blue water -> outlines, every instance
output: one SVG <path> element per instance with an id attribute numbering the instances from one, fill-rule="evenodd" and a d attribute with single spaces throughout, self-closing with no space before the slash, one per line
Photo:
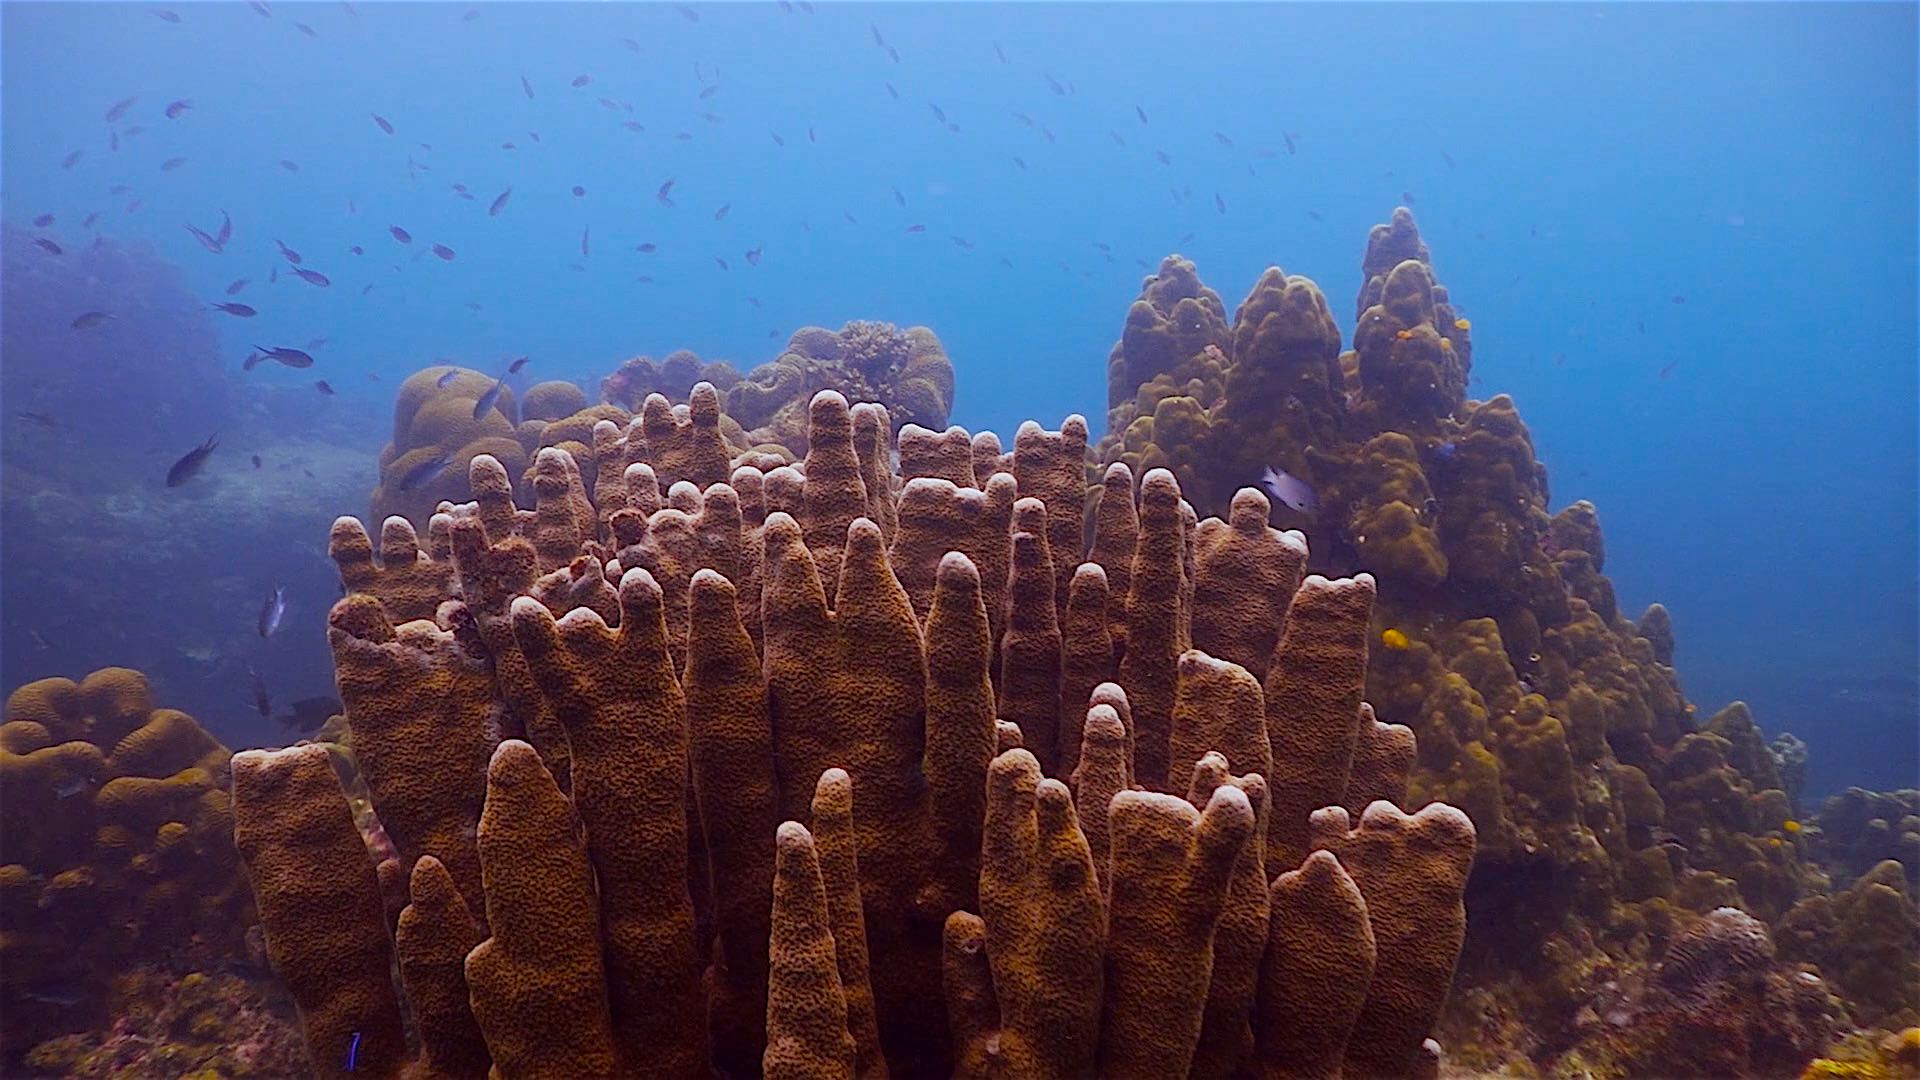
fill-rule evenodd
<path id="1" fill-rule="evenodd" d="M 1769 732 L 1789 727 L 1813 744 L 1812 790 L 1916 783 L 1916 8 L 1911 5 L 821 5 L 814 14 L 758 3 L 675 6 L 388 4 L 175 4 L 173 23 L 155 5 L 10 3 L 1 8 L 4 220 L 80 249 L 93 231 L 177 265 L 185 291 L 211 301 L 241 277 L 255 320 L 213 315 L 219 358 L 245 401 L 234 424 L 308 430 L 366 451 L 365 474 L 241 553 L 188 545 L 166 572 L 184 583 L 242 568 L 253 582 L 299 579 L 291 644 L 310 658 L 281 661 L 294 696 L 327 692 L 318 616 L 332 596 L 319 538 L 334 512 L 363 512 L 394 382 L 440 356 L 488 369 L 527 353 L 529 379 L 569 378 L 589 388 L 627 356 L 685 348 L 744 367 L 772 358 L 794 328 L 866 317 L 934 327 L 959 368 L 955 423 L 1009 433 L 1022 418 L 1104 417 L 1104 360 L 1147 268 L 1177 249 L 1234 305 L 1267 264 L 1314 277 L 1349 330 L 1367 229 L 1410 196 L 1440 278 L 1475 324 L 1475 395 L 1513 394 L 1551 471 L 1554 503 L 1597 502 L 1624 612 L 1658 599 L 1674 612 L 1682 680 L 1703 711 L 1745 697 Z M 137 589 L 106 578 L 27 587 L 9 580 L 5 684 L 115 657 L 91 637 L 52 656 L 24 634 L 67 589 Z M 298 345 L 325 336 L 316 370 L 237 370 L 252 343 Z M 207 676 L 218 694 L 177 677 L 173 696 L 234 703 L 236 662 Z M 332 279 L 326 290 L 286 277 L 275 237 Z M 207 253 L 181 226 L 216 230 L 225 211 L 235 226 L 225 254 Z M 102 424 L 143 431 L 139 394 L 115 399 Z M 141 448 L 156 476 L 200 434 L 161 446 Z M 166 357 L 134 352 L 128 379 L 163 374 Z M 236 742 L 267 735 L 218 716 L 204 718 Z M 130 96 L 117 152 L 104 113 Z M 244 642 L 253 612 L 226 613 Z M 246 468 L 236 452 L 209 468 Z"/>

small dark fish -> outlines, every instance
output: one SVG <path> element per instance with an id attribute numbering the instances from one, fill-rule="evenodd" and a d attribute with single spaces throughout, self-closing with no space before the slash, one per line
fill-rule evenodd
<path id="1" fill-rule="evenodd" d="M 635 252 L 646 253 L 654 253 L 657 249 L 657 245 L 651 242 L 643 242 L 635 247 Z"/>
<path id="2" fill-rule="evenodd" d="M 1401 198 L 1404 204 L 1411 206 L 1416 204 L 1415 197 L 1408 191 L 1401 192 Z"/>
<path id="3" fill-rule="evenodd" d="M 390 136 L 394 134 L 394 129 L 392 124 L 380 115 L 376 114 L 372 114 L 372 119 L 384 133 Z"/>
<path id="4" fill-rule="evenodd" d="M 1317 506 L 1316 494 L 1310 484 L 1279 469 L 1268 467 L 1258 482 L 1259 487 L 1268 494 L 1298 512 L 1313 513 Z"/>
<path id="5" fill-rule="evenodd" d="M 622 111 L 623 107 L 623 103 L 610 97 L 603 96 L 598 98 L 598 103 L 604 108 L 610 111 Z M 629 106 L 626 111 L 631 111 Z"/>
<path id="6" fill-rule="evenodd" d="M 1671 297 L 1671 302 L 1676 305 L 1683 305 L 1688 301 L 1684 295 L 1676 294 Z"/>
<path id="7" fill-rule="evenodd" d="M 248 283 L 248 279 L 238 279 L 229 285 L 225 291 L 226 295 L 235 295 L 244 289 Z"/>
<path id="8" fill-rule="evenodd" d="M 76 330 L 83 330 L 91 328 L 116 317 L 112 313 L 101 311 L 89 311 L 78 316 L 71 321 L 71 327 Z"/>
<path id="9" fill-rule="evenodd" d="M 164 161 L 160 166 L 160 171 L 166 172 L 171 171 L 179 167 L 185 163 L 187 159 L 184 157 L 173 157 Z"/>
<path id="10" fill-rule="evenodd" d="M 1022 112 L 1015 111 L 1010 114 L 1022 122 L 1029 127 L 1033 127 L 1035 122 L 1031 116 Z"/>
<path id="11" fill-rule="evenodd" d="M 785 138 L 777 132 L 769 132 L 770 136 L 777 146 L 785 147 L 786 143 Z"/>
<path id="12" fill-rule="evenodd" d="M 957 235 L 952 235 L 950 238 L 951 242 L 964 250 L 974 250 L 974 244 L 965 238 Z"/>
<path id="13" fill-rule="evenodd" d="M 1674 372 L 1678 365 L 1679 361 L 1675 360 L 1668 363 L 1659 370 L 1657 377 L 1662 380 L 1668 379 Z"/>
<path id="14" fill-rule="evenodd" d="M 54 793 L 58 799 L 63 800 L 75 797 L 84 792 L 90 784 L 85 776 L 77 776 L 68 779 L 55 786 Z"/>
<path id="15" fill-rule="evenodd" d="M 520 74 L 520 81 L 525 95 L 529 100 L 535 97 L 534 91 L 528 78 L 524 74 Z"/>
<path id="16" fill-rule="evenodd" d="M 289 347 L 265 347 L 257 345 L 253 346 L 262 354 L 263 359 L 272 359 L 288 367 L 299 369 L 311 367 L 314 362 L 313 357 L 305 351 Z"/>
<path id="17" fill-rule="evenodd" d="M 1188 232 L 1177 241 L 1177 245 L 1183 246 L 1191 243 L 1196 235 L 1194 232 Z"/>
<path id="18" fill-rule="evenodd" d="M 580 243 L 580 251 L 583 257 L 590 254 L 590 225 L 583 227 Z"/>
<path id="19" fill-rule="evenodd" d="M 910 233 L 924 233 L 927 227 L 923 224 L 914 224 L 906 227 L 905 232 Z"/>
<path id="20" fill-rule="evenodd" d="M 477 400 L 472 412 L 472 418 L 478 420 L 493 410 L 504 388 L 505 380 L 504 375 Z"/>
<path id="21" fill-rule="evenodd" d="M 858 218 L 853 215 L 850 211 L 843 210 L 843 215 L 847 222 L 851 224 L 859 224 Z"/>
<path id="22" fill-rule="evenodd" d="M 296 172 L 300 171 L 300 167 L 298 163 L 289 159 L 281 159 L 278 164 L 285 170 L 291 172 Z"/>
<path id="23" fill-rule="evenodd" d="M 327 344 L 329 339 L 325 336 L 313 339 L 304 344 L 303 348 L 309 351 L 317 349 Z"/>
<path id="24" fill-rule="evenodd" d="M 257 630 L 261 639 L 268 639 L 279 629 L 286 613 L 286 598 L 284 586 L 276 586 L 265 598 L 258 613 Z"/>
<path id="25" fill-rule="evenodd" d="M 450 248 L 445 245 L 438 243 L 431 244 L 432 253 L 443 260 L 448 261 L 452 261 L 455 257 L 455 252 Z"/>
<path id="26" fill-rule="evenodd" d="M 1450 169 L 1457 168 L 1457 164 L 1454 158 L 1447 151 L 1442 151 L 1440 156 L 1442 157 L 1445 163 Z"/>
<path id="27" fill-rule="evenodd" d="M 1110 129 L 1110 137 L 1117 145 L 1126 146 L 1126 141 L 1123 135 L 1117 130 Z"/>
<path id="28" fill-rule="evenodd" d="M 311 38 L 318 38 L 317 31 L 312 27 L 302 22 L 297 22 L 293 25 L 302 33 Z"/>
<path id="29" fill-rule="evenodd" d="M 1014 156 L 1012 159 L 1015 164 L 1022 170 L 1026 170 L 1028 167 L 1024 159 L 1018 156 Z"/>
<path id="30" fill-rule="evenodd" d="M 330 279 L 321 273 L 310 269 L 296 267 L 292 272 L 309 283 L 321 287 L 330 287 Z"/>
<path id="31" fill-rule="evenodd" d="M 48 413 L 22 410 L 15 413 L 16 417 L 47 430 L 56 430 L 59 426 L 56 418 Z"/>
<path id="32" fill-rule="evenodd" d="M 397 485 L 399 491 L 411 491 L 435 479 L 444 472 L 455 462 L 456 458 L 452 452 L 443 451 L 438 454 L 409 468 L 402 476 Z"/>
<path id="33" fill-rule="evenodd" d="M 460 373 L 460 369 L 456 368 L 452 368 L 437 378 L 435 384 L 437 388 L 444 388 L 454 380 Z"/>
<path id="34" fill-rule="evenodd" d="M 749 296 L 745 298 L 749 303 L 757 309 L 761 309 L 763 305 L 759 298 L 753 296 Z"/>
<path id="35" fill-rule="evenodd" d="M 645 131 L 645 126 L 638 121 L 630 119 L 622 122 L 622 127 L 627 130 L 637 133 L 641 133 Z"/>
<path id="36" fill-rule="evenodd" d="M 571 193 L 576 197 L 584 197 L 586 193 L 586 189 L 580 185 L 576 185 L 571 188 Z"/>
<path id="37" fill-rule="evenodd" d="M 118 122 L 138 99 L 137 96 L 122 99 L 113 104 L 103 115 L 104 121 L 108 124 L 114 124 Z"/>
<path id="38" fill-rule="evenodd" d="M 670 207 L 676 205 L 671 197 L 671 190 L 676 182 L 674 178 L 669 178 L 659 186 L 656 192 L 656 200 L 662 205 Z"/>
<path id="39" fill-rule="evenodd" d="M 628 37 L 623 37 L 619 39 L 626 48 L 633 52 L 637 53 L 641 51 L 640 43 L 635 39 Z"/>
<path id="40" fill-rule="evenodd" d="M 256 309 L 248 305 L 235 302 L 221 302 L 210 305 L 210 309 L 216 309 L 236 317 L 247 318 L 254 317 L 257 313 Z"/>
<path id="41" fill-rule="evenodd" d="M 1007 57 L 999 43 L 995 40 L 992 44 L 995 53 L 1000 63 L 1004 64 L 1008 63 Z"/>
<path id="42" fill-rule="evenodd" d="M 496 216 L 504 210 L 508 203 L 513 189 L 509 187 L 493 200 L 488 209 L 489 216 Z"/>
<path id="43" fill-rule="evenodd" d="M 223 245 L 217 238 L 190 224 L 186 224 L 184 228 L 191 233 L 204 248 L 212 253 L 219 254 L 223 253 Z"/>
<path id="44" fill-rule="evenodd" d="M 123 195 L 131 193 L 133 189 L 129 185 L 123 184 L 114 184 L 109 190 L 109 194 L 116 195 Z"/>
<path id="45" fill-rule="evenodd" d="M 232 235 L 232 223 L 230 217 L 226 212 L 222 210 L 223 223 L 215 238 L 222 246 L 230 240 Z"/>
<path id="46" fill-rule="evenodd" d="M 334 396 L 336 392 L 332 386 L 325 380 L 319 380 L 314 384 L 317 391 L 324 396 Z"/>
<path id="47" fill-rule="evenodd" d="M 124 208 L 126 213 L 131 214 L 137 212 L 143 204 L 141 199 L 136 198 L 128 202 Z"/>
<path id="48" fill-rule="evenodd" d="M 263 17 L 271 18 L 271 12 L 267 4 L 259 0 L 248 0 L 250 8 Z"/>
<path id="49" fill-rule="evenodd" d="M 948 122 L 947 117 L 941 107 L 933 103 L 929 103 L 929 107 L 938 122 L 944 125 Z"/>
<path id="50" fill-rule="evenodd" d="M 403 244 L 410 244 L 412 239 L 411 235 L 404 229 L 396 225 L 389 226 L 389 230 L 394 239 Z"/>
<path id="51" fill-rule="evenodd" d="M 886 81 L 883 85 L 893 100 L 899 100 L 900 95 L 895 87 L 890 81 Z"/>
<path id="52" fill-rule="evenodd" d="M 278 270 L 277 266 L 270 268 L 269 279 L 269 283 L 272 284 L 277 283 Z"/>
<path id="53" fill-rule="evenodd" d="M 655 279 L 650 275 L 643 274 L 636 276 L 635 281 L 642 284 L 649 284 L 653 283 Z"/>
<path id="54" fill-rule="evenodd" d="M 1067 92 L 1065 87 L 1050 75 L 1043 73 L 1043 77 L 1054 94 L 1058 96 L 1065 96 Z"/>
<path id="55" fill-rule="evenodd" d="M 189 111 L 192 107 L 191 100 L 182 99 L 169 103 L 163 111 L 167 119 L 175 119 L 184 112 Z"/>
<path id="56" fill-rule="evenodd" d="M 351 245 L 348 250 L 352 254 L 356 256 L 360 256 L 364 254 L 364 249 L 359 245 Z"/>
<path id="57" fill-rule="evenodd" d="M 727 261 L 723 258 L 719 256 L 713 256 L 714 262 L 724 271 L 729 271 L 730 267 Z"/>
<path id="58" fill-rule="evenodd" d="M 1324 221 L 1324 217 L 1319 212 L 1312 210 L 1308 210 L 1307 213 L 1310 218 L 1315 221 Z"/>
<path id="59" fill-rule="evenodd" d="M 1136 104 L 1135 108 L 1136 114 L 1141 124 L 1145 127 L 1149 122 L 1148 117 L 1143 108 Z"/>
<path id="60" fill-rule="evenodd" d="M 290 731 L 303 734 L 315 733 L 332 717 L 342 712 L 344 708 L 337 699 L 326 697 L 315 697 L 291 702 L 288 711 L 277 718 L 280 724 Z M 360 1034 L 356 1031 L 349 1054 L 350 1063 L 348 1071 L 353 1071 L 353 1065 L 357 1064 L 357 1052 Z"/>
<path id="61" fill-rule="evenodd" d="M 85 996 L 80 990 L 56 989 L 23 991 L 21 996 L 32 1001 L 61 1008 L 70 1008 L 79 1004 L 85 1000 Z M 177 15 L 167 21 L 178 21 Z"/>
<path id="62" fill-rule="evenodd" d="M 886 43 L 881 33 L 875 24 L 870 23 L 869 28 L 876 45 L 884 48 Z"/>
<path id="63" fill-rule="evenodd" d="M 760 264 L 762 253 L 762 249 L 759 245 L 744 252 L 744 257 L 749 265 L 756 266 Z"/>
<path id="64" fill-rule="evenodd" d="M 907 202 L 905 197 L 897 186 L 890 189 L 895 200 L 898 205 L 903 208 L 907 207 Z"/>
<path id="65" fill-rule="evenodd" d="M 809 127 L 807 131 L 808 137 L 810 143 L 818 143 L 817 135 L 813 127 Z"/>
<path id="66" fill-rule="evenodd" d="M 1297 151 L 1295 140 L 1296 136 L 1291 133 L 1287 133 L 1283 132 L 1283 140 L 1289 155 L 1295 155 Z"/>
<path id="67" fill-rule="evenodd" d="M 589 85 L 592 81 L 592 76 L 583 74 L 575 77 L 570 84 L 573 88 L 580 88 Z"/>
<path id="68" fill-rule="evenodd" d="M 33 219 L 32 224 L 36 227 L 46 227 L 52 225 L 55 219 L 55 215 L 48 213 L 44 213 Z"/>
<path id="69" fill-rule="evenodd" d="M 713 214 L 713 220 L 718 221 L 724 220 L 730 210 L 730 202 L 719 207 Z"/>
<path id="70" fill-rule="evenodd" d="M 1057 140 L 1054 134 L 1047 127 L 1043 126 L 1040 129 L 1043 135 L 1050 144 L 1057 144 Z"/>
<path id="71" fill-rule="evenodd" d="M 98 211 L 90 213 L 82 220 L 82 228 L 90 228 L 97 222 L 101 215 Z"/>
<path id="72" fill-rule="evenodd" d="M 697 95 L 700 100 L 709 100 L 717 94 L 721 89 L 721 85 L 716 83 L 705 88 Z"/>
<path id="73" fill-rule="evenodd" d="M 84 151 L 80 150 L 72 151 L 62 159 L 61 167 L 64 169 L 70 169 L 80 160 L 83 155 Z"/>
<path id="74" fill-rule="evenodd" d="M 1218 212 L 1223 215 L 1227 212 L 1226 205 L 1222 196 L 1217 191 L 1214 195 L 1214 203 Z"/>
<path id="75" fill-rule="evenodd" d="M 510 363 L 507 369 L 509 374 L 514 374 L 520 372 L 528 363 L 531 357 L 523 355 L 517 358 Z"/>
<path id="76" fill-rule="evenodd" d="M 255 469 L 261 469 L 263 464 L 261 456 L 256 454 L 251 456 L 251 463 Z"/>
<path id="77" fill-rule="evenodd" d="M 283 243 L 276 238 L 274 241 L 283 257 L 290 263 L 298 266 L 302 261 L 300 254 Z"/>
<path id="78" fill-rule="evenodd" d="M 673 8 L 688 21 L 696 23 L 700 21 L 700 14 L 692 8 L 685 5 L 677 4 Z"/>
<path id="79" fill-rule="evenodd" d="M 1217 142 L 1224 146 L 1231 148 L 1234 144 L 1232 139 L 1223 133 L 1216 131 L 1213 136 Z"/>
<path id="80" fill-rule="evenodd" d="M 217 433 L 199 446 L 191 450 L 179 459 L 170 467 L 166 480 L 166 487 L 179 487 L 198 474 L 210 455 L 218 445 Z"/>

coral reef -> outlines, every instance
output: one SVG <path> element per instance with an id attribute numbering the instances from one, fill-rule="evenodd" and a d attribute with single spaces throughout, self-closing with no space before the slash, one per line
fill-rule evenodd
<path id="1" fill-rule="evenodd" d="M 1808 831 L 1813 854 L 1839 885 L 1862 877 L 1887 860 L 1897 860 L 1903 868 L 1909 893 L 1920 892 L 1920 790 L 1874 792 L 1855 787 L 1827 799 L 1820 811 L 1816 827 Z"/>
<path id="2" fill-rule="evenodd" d="M 804 462 L 728 473 L 715 388 L 699 386 L 685 423 L 621 448 L 601 424 L 592 496 L 568 450 L 539 451 L 532 510 L 516 510 L 500 464 L 482 456 L 469 469 L 475 502 L 445 506 L 401 565 L 439 564 L 445 594 L 430 618 L 403 619 L 387 596 L 419 611 L 420 598 L 363 573 L 366 530 L 344 518 L 332 535 L 348 592 L 328 621 L 354 752 L 396 859 L 375 864 L 324 747 L 245 752 L 234 759 L 239 844 L 259 894 L 269 953 L 298 1002 L 314 1066 L 331 1076 L 352 1046 L 360 1069 L 383 1075 L 412 1056 L 385 968 L 397 957 L 422 1069 L 432 1074 L 737 1076 L 1236 1075 L 1430 1074 L 1439 1057 L 1430 1035 L 1466 932 L 1462 898 L 1476 838 L 1466 814 L 1437 803 L 1402 812 L 1413 739 L 1363 706 L 1373 581 L 1305 576 L 1302 539 L 1266 527 L 1267 498 L 1243 490 L 1229 521 L 1197 520 L 1172 473 L 1110 471 L 1098 499 L 1129 504 L 1084 516 L 1085 423 L 1022 427 L 1011 456 L 962 432 L 904 428 L 895 476 L 886 410 L 821 391 L 808 404 Z M 1088 552 L 1129 553 L 1121 594 Z M 389 908 L 410 899 L 389 945 Z"/>
<path id="3" fill-rule="evenodd" d="M 254 916 L 232 840 L 232 803 L 225 786 L 229 751 L 184 713 L 154 707 L 145 677 L 129 669 L 107 667 L 76 683 L 60 677 L 23 685 L 8 697 L 0 741 L 0 995 L 0 1062 L 10 1061 L 45 1038 L 96 1023 L 111 996 L 110 974 L 141 960 L 163 961 L 176 954 L 245 955 L 243 938 Z"/>
<path id="4" fill-rule="evenodd" d="M 658 394 L 674 405 L 686 405 L 688 388 L 704 382 L 719 391 L 727 417 L 741 426 L 737 439 L 731 431 L 729 440 L 790 461 L 808 452 L 808 405 L 817 392 L 831 389 L 854 401 L 876 403 L 886 408 L 892 435 L 909 423 L 940 431 L 945 425 L 954 398 L 954 369 L 937 337 L 926 327 L 899 328 L 882 322 L 854 321 L 835 331 L 809 326 L 794 332 L 778 356 L 742 374 L 727 361 L 704 362 L 689 350 L 678 350 L 657 361 L 645 356 L 631 358 L 600 384 L 603 401 L 636 412 L 650 395 Z"/>
<path id="5" fill-rule="evenodd" d="M 1816 964 L 1846 995 L 1859 1021 L 1888 1028 L 1920 1025 L 1920 910 L 1916 909 L 1915 896 L 1899 862 L 1884 861 L 1837 894 L 1811 896 L 1797 903 L 1777 925 L 1782 954 L 1787 958 Z"/>
<path id="6" fill-rule="evenodd" d="M 124 1077 L 283 1078 L 308 1073 L 306 1050 L 278 987 L 273 982 L 222 971 L 173 972 L 144 964 L 112 977 L 103 1010 L 114 1019 L 108 1028 L 46 1040 L 26 1054 L 16 1075 L 56 1076 L 78 1080 L 111 1080 Z"/>
<path id="7" fill-rule="evenodd" d="M 795 455 L 807 452 L 809 403 L 818 391 L 831 388 L 853 401 L 878 403 L 886 409 L 894 433 L 910 423 L 935 430 L 944 429 L 954 396 L 954 369 L 938 338 L 926 327 L 897 328 L 887 323 L 855 320 L 834 331 L 812 326 L 795 331 L 778 358 L 749 370 L 727 393 L 727 412 L 748 429 L 750 444 L 782 446 Z"/>
<path id="8" fill-rule="evenodd" d="M 1304 570 L 1331 576 L 1369 574 L 1378 588 L 1364 694 L 1380 721 L 1412 729 L 1417 749 L 1407 788 L 1414 806 L 1432 798 L 1460 807 L 1474 820 L 1480 844 L 1466 898 L 1471 917 L 1458 993 L 1439 1030 L 1477 1049 L 1479 1066 L 1578 1059 L 1598 986 L 1646 970 L 1667 943 L 1713 909 L 1731 904 L 1775 925 L 1826 885 L 1807 843 L 1853 874 L 1909 848 L 1914 818 L 1897 796 L 1847 795 L 1832 807 L 1835 840 L 1802 826 L 1795 809 L 1805 757 L 1787 737 L 1770 743 L 1741 703 L 1697 724 L 1674 671 L 1675 633 L 1670 613 L 1655 604 L 1635 623 L 1623 617 L 1608 579 L 1598 510 L 1586 501 L 1551 510 L 1547 473 L 1510 398 L 1471 399 L 1473 329 L 1438 279 L 1411 212 L 1402 208 L 1369 236 L 1351 350 L 1312 281 L 1269 268 L 1233 312 L 1186 259 L 1170 255 L 1145 282 L 1109 359 L 1109 420 L 1097 459 L 1127 469 L 1169 468 L 1198 515 L 1226 512 L 1238 489 L 1257 481 L 1277 496 L 1262 526 L 1301 531 L 1311 555 Z M 1818 1052 L 1823 1029 L 1815 1024 L 1794 1051 Z M 1610 1054 L 1614 1068 L 1650 1068 Z M 1842 994 L 1855 992 L 1838 972 L 1829 972 Z"/>

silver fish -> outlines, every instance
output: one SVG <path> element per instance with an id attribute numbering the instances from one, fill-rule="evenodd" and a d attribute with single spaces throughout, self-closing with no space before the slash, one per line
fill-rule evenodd
<path id="1" fill-rule="evenodd" d="M 1313 513 L 1317 508 L 1316 495 L 1311 485 L 1279 469 L 1267 467 L 1257 485 L 1269 495 L 1296 511 L 1303 513 Z"/>
<path id="2" fill-rule="evenodd" d="M 263 602 L 258 616 L 257 627 L 259 635 L 264 639 L 269 638 L 279 629 L 286 612 L 285 586 L 276 586 Z"/>

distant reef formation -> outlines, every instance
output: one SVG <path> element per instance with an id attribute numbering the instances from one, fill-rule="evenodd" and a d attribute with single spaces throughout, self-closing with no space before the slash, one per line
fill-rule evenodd
<path id="1" fill-rule="evenodd" d="M 816 392 L 827 389 L 887 408 L 889 439 L 908 423 L 944 428 L 954 395 L 954 368 L 937 336 L 926 327 L 899 328 L 883 322 L 855 321 L 836 331 L 810 326 L 796 331 L 778 356 L 742 375 L 727 361 L 704 362 L 690 350 L 677 351 L 658 361 L 644 355 L 628 360 L 600 383 L 601 403 L 590 405 L 581 388 L 559 380 L 532 385 L 519 403 L 505 386 L 486 410 L 477 407 L 497 380 L 476 371 L 442 365 L 421 370 L 403 383 L 396 401 L 393 439 L 380 455 L 381 481 L 372 494 L 371 517 L 378 521 L 397 514 L 422 527 L 442 501 L 461 502 L 473 497 L 466 466 L 477 455 L 489 454 L 507 470 L 519 506 L 533 507 L 531 461 L 541 448 L 560 447 L 571 454 L 591 494 L 598 469 L 594 429 L 602 420 L 614 424 L 620 439 L 661 437 L 693 419 L 691 390 L 700 383 L 714 388 L 718 429 L 731 459 L 744 453 L 767 465 L 794 461 L 807 452 L 807 407 Z"/>

